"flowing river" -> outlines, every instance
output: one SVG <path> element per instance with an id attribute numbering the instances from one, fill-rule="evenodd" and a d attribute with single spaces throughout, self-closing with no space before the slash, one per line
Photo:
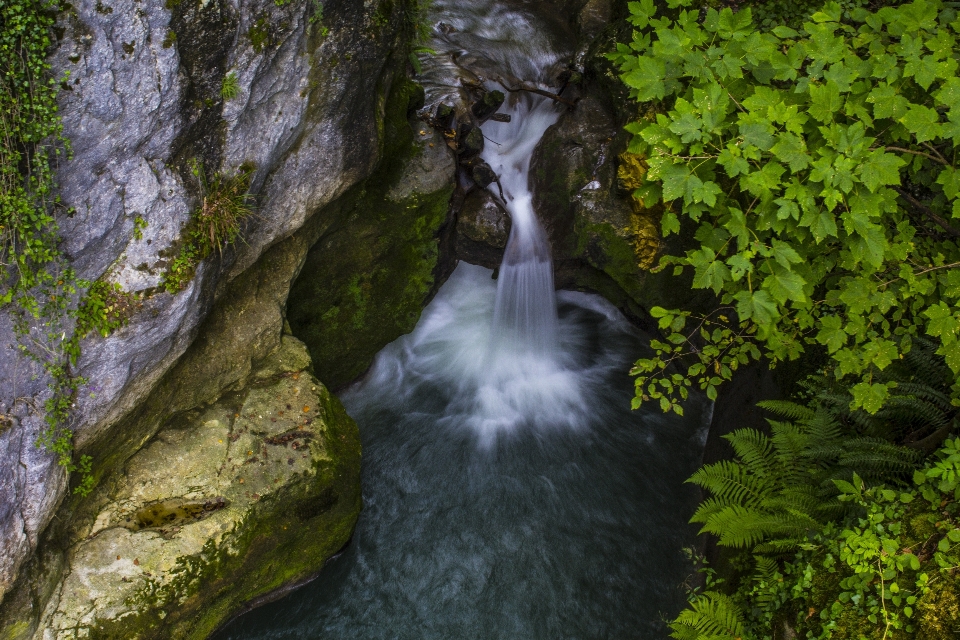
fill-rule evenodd
<path id="1" fill-rule="evenodd" d="M 549 245 L 532 206 L 528 172 L 532 149 L 561 113 L 551 100 L 530 94 L 513 94 L 501 111 L 512 115 L 511 123 L 487 122 L 482 130 L 489 141 L 482 156 L 500 176 L 513 227 L 498 281 L 488 269 L 462 263 L 424 311 L 416 330 L 384 348 L 366 377 L 341 397 L 360 427 L 363 444 L 363 509 L 353 539 L 315 581 L 280 600 L 238 618 L 216 635 L 219 640 L 284 638 L 389 639 L 542 639 L 666 638 L 666 623 L 683 605 L 682 583 L 692 570 L 682 551 L 694 541 L 688 521 L 698 494 L 683 482 L 698 465 L 704 431 L 701 407 L 691 401 L 684 418 L 629 408 L 633 390 L 628 367 L 642 352 L 645 338 L 600 296 L 554 290 Z M 471 2 L 435 2 L 433 10 L 447 26 L 432 45 L 439 54 L 424 67 L 429 94 L 441 89 L 454 56 L 470 55 L 486 70 L 548 85 L 557 64 L 570 53 L 556 49 L 544 35 L 550 21 L 531 12 L 532 3 L 475 0 Z"/>

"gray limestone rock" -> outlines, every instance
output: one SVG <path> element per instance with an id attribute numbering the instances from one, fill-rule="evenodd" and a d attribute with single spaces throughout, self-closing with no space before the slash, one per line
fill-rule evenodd
<path id="1" fill-rule="evenodd" d="M 75 371 L 89 380 L 76 397 L 71 422 L 78 451 L 97 454 L 106 474 L 139 448 L 160 427 L 159 421 L 123 441 L 113 457 L 105 456 L 126 417 L 138 410 L 196 339 L 217 327 L 200 328 L 211 309 L 269 248 L 296 233 L 311 216 L 373 170 L 379 158 L 383 96 L 399 66 L 392 54 L 401 42 L 402 5 L 397 2 L 384 25 L 363 2 L 324 2 L 324 34 L 310 24 L 310 4 L 251 0 L 212 0 L 200 3 L 153 0 L 76 0 L 59 17 L 59 38 L 52 56 L 54 75 L 71 72 L 60 103 L 65 135 L 71 142 L 73 155 L 59 166 L 57 177 L 63 201 L 76 212 L 59 220 L 65 252 L 81 277 L 119 283 L 124 291 L 145 298 L 126 326 L 108 337 L 88 336 Z M 18 355 L 10 308 L 0 311 L 0 415 L 16 417 L 13 426 L 0 431 L 0 597 L 3 601 L 67 492 L 67 480 L 49 452 L 36 448 L 49 379 L 33 362 Z M 208 173 L 234 174 L 244 162 L 254 167 L 251 189 L 256 197 L 256 214 L 242 227 L 242 239 L 202 263 L 188 285 L 174 295 L 157 289 L 199 197 L 187 161 L 200 159 Z M 249 374 L 253 349 L 241 354 L 226 354 L 218 364 L 225 372 L 183 399 L 206 403 Z M 279 288 L 274 319 L 253 331 L 264 339 L 261 357 L 277 346 L 286 291 L 299 263 L 294 262 Z M 235 73 L 240 93 L 227 101 L 219 94 L 224 76 Z M 46 332 L 39 321 L 32 331 Z"/>

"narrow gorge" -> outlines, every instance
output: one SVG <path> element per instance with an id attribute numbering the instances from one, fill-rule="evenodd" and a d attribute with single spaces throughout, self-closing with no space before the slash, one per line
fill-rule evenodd
<path id="1" fill-rule="evenodd" d="M 956 173 L 960 12 L 949 2 L 710 0 L 0 0 L 0 640 L 355 638 L 625 638 L 697 640 L 945 640 L 960 632 L 960 310 L 959 182 Z"/>
<path id="2" fill-rule="evenodd" d="M 469 573 L 457 573 L 470 552 L 455 545 L 435 568 L 407 579 L 435 582 L 431 598 L 466 581 L 523 590 L 519 564 L 494 580 L 494 555 L 549 545 L 552 566 L 596 535 L 619 535 L 582 566 L 584 580 L 615 568 L 624 553 L 642 568 L 662 535 L 669 576 L 684 572 L 678 555 L 693 494 L 666 491 L 665 531 L 624 542 L 655 507 L 638 494 L 628 508 L 613 494 L 641 491 L 629 459 L 652 446 L 652 420 L 688 463 L 666 465 L 676 487 L 697 463 L 697 413 L 678 431 L 654 416 L 630 415 L 627 369 L 641 337 L 611 302 L 637 322 L 644 317 L 643 268 L 658 250 L 654 218 L 629 199 L 630 166 L 617 168 L 625 137 L 609 94 L 614 78 L 587 79 L 607 65 L 591 48 L 612 22 L 610 4 L 457 4 L 232 2 L 152 2 L 65 4 L 56 20 L 52 73 L 70 72 L 59 101 L 71 155 L 56 174 L 61 196 L 70 211 L 60 222 L 64 253 L 81 277 L 106 284 L 123 317 L 108 335 L 87 334 L 74 372 L 82 381 L 69 412 L 76 458 L 89 455 L 93 490 L 85 498 L 74 491 L 82 474 L 67 475 L 50 452 L 34 445 L 45 428 L 37 403 L 51 396 L 48 374 L 15 349 L 23 341 L 14 312 L 4 316 L 3 401 L 3 536 L 0 615 L 4 637 L 205 637 L 233 616 L 315 577 L 332 553 L 344 551 L 313 583 L 363 601 L 392 598 L 341 568 L 382 526 L 378 509 L 445 511 L 454 479 L 485 497 L 455 518 L 491 520 L 472 534 L 444 516 L 429 535 L 376 539 L 393 550 L 375 561 L 385 568 L 418 549 L 425 562 L 452 536 L 503 537 Z M 206 259 L 182 266 L 195 226 L 219 188 L 241 179 L 252 197 L 236 243 L 222 244 Z M 583 531 L 572 539 L 539 539 L 607 491 L 612 501 L 589 518 L 621 522 L 606 533 Z M 408 473 L 425 500 L 378 508 L 379 496 Z M 412 446 L 433 449 L 448 464 L 407 468 L 398 456 Z M 641 624 L 659 626 L 657 607 L 678 608 L 679 591 L 670 586 L 639 618 Z M 495 506 L 509 504 L 530 523 L 496 523 Z M 558 286 L 603 292 L 611 300 L 554 292 L 554 259 Z M 548 488 L 557 503 L 543 511 L 528 499 Z M 546 621 L 514 614 L 517 634 Z M 426 412 L 407 434 L 390 422 Z M 490 616 L 436 628 L 441 636 Z M 346 411 L 328 389 L 345 390 Z M 553 100 L 514 85 L 564 96 Z M 585 609 L 603 611 L 606 595 Z M 641 588 L 631 579 L 614 590 Z M 535 588 L 564 581 L 560 573 Z M 361 496 L 360 441 L 365 459 Z M 607 478 L 605 463 L 622 467 Z M 42 319 L 27 337 L 43 333 Z"/>

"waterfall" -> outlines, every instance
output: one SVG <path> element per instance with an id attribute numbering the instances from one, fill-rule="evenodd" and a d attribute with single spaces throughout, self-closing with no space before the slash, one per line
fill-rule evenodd
<path id="1" fill-rule="evenodd" d="M 630 410 L 634 382 L 626 373 L 646 340 L 606 299 L 586 293 L 554 290 L 550 245 L 533 206 L 529 175 L 532 151 L 561 112 L 551 100 L 532 93 L 509 93 L 502 110 L 512 121 L 484 123 L 484 159 L 499 176 L 512 228 L 497 282 L 488 269 L 461 262 L 427 307 L 414 331 L 385 347 L 364 379 L 340 396 L 363 437 L 363 509 L 352 541 L 313 584 L 241 618 L 220 633 L 218 640 L 301 638 L 448 640 L 663 638 L 669 633 L 664 622 L 681 609 L 686 596 L 679 586 L 691 570 L 680 549 L 695 542 L 688 522 L 699 493 L 683 481 L 699 466 L 704 434 L 695 399 L 682 418 L 649 409 Z M 467 86 L 501 90 L 495 76 L 518 78 L 544 89 L 572 55 L 571 38 L 549 33 L 554 5 L 515 0 L 433 0 L 436 31 L 422 68 L 429 103 L 454 103 Z"/>
<path id="2" fill-rule="evenodd" d="M 552 262 L 549 242 L 533 208 L 533 197 L 529 182 L 529 170 L 532 154 L 547 128 L 557 120 L 559 114 L 551 101 L 543 97 L 519 96 L 507 110 L 511 117 L 510 123 L 490 121 L 482 126 L 484 134 L 492 142 L 486 145 L 482 156 L 500 177 L 506 207 L 511 217 L 512 226 L 500 272 L 494 312 L 494 359 L 531 353 L 549 358 L 557 348 L 557 315 Z M 499 185 L 492 184 L 494 194 L 499 194 Z"/>

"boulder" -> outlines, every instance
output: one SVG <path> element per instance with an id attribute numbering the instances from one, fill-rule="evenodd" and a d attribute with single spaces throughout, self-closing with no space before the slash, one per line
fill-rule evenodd
<path id="1" fill-rule="evenodd" d="M 461 128 L 460 137 L 460 143 L 458 151 L 463 159 L 471 158 L 480 154 L 484 148 L 485 139 L 480 128 L 465 123 Z"/>
<path id="2" fill-rule="evenodd" d="M 645 306 L 651 303 L 644 286 L 660 251 L 659 210 L 647 208 L 631 197 L 631 190 L 623 188 L 618 181 L 618 165 L 624 162 L 640 162 L 639 158 L 620 155 L 627 143 L 614 114 L 600 98 L 587 93 L 574 110 L 564 113 L 559 121 L 547 131 L 534 153 L 531 170 L 536 210 L 540 213 L 554 249 L 558 286 L 587 288 L 599 291 L 634 317 L 643 317 Z"/>
<path id="3" fill-rule="evenodd" d="M 360 446 L 358 429 L 341 405 L 306 369 L 310 359 L 302 342 L 285 335 L 282 348 L 253 375 L 254 383 L 239 393 L 169 424 L 130 459 L 117 477 L 87 536 L 72 546 L 66 558 L 66 577 L 42 616 L 43 637 L 205 638 L 244 604 L 286 585 L 312 576 L 348 541 L 360 509 Z"/>
<path id="4" fill-rule="evenodd" d="M 497 268 L 501 264 L 505 247 L 510 233 L 511 223 L 509 215 L 488 190 L 483 189 L 473 191 L 466 196 L 458 216 L 456 230 L 456 254 L 460 260 L 490 268 Z"/>
<path id="5" fill-rule="evenodd" d="M 481 160 L 473 163 L 470 168 L 472 177 L 478 188 L 484 189 L 492 183 L 497 181 L 498 177 L 489 164 Z"/>

